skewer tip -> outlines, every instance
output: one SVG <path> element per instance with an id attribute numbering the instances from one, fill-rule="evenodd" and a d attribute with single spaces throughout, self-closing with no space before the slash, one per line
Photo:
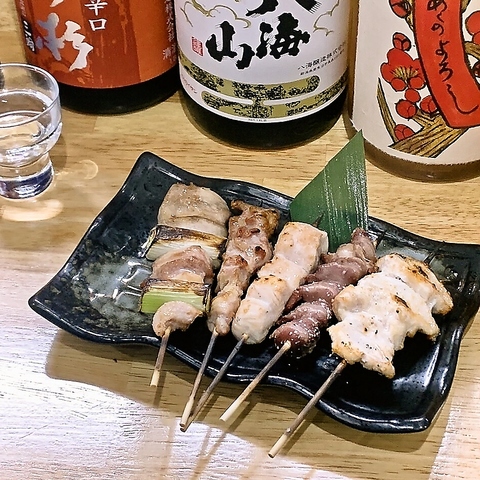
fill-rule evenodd
<path id="1" fill-rule="evenodd" d="M 277 454 L 284 446 L 288 440 L 289 436 L 287 433 L 284 433 L 277 441 L 268 453 L 268 454 L 270 458 L 274 458 Z"/>
<path id="2" fill-rule="evenodd" d="M 183 430 L 188 422 L 189 417 L 194 404 L 194 395 L 191 395 L 188 400 L 184 409 L 180 422 L 180 430 L 185 431 Z"/>
<path id="3" fill-rule="evenodd" d="M 225 412 L 221 415 L 220 420 L 226 423 L 238 408 L 243 401 L 243 398 L 238 397 L 231 405 L 229 406 Z"/>
<path id="4" fill-rule="evenodd" d="M 160 376 L 160 371 L 156 369 L 155 369 L 152 375 L 151 381 L 150 382 L 150 386 L 157 387 L 158 387 L 159 380 Z"/>

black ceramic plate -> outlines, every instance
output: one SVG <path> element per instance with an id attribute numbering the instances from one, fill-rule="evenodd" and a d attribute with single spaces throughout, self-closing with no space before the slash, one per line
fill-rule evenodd
<path id="1" fill-rule="evenodd" d="M 29 300 L 31 308 L 56 325 L 82 338 L 98 342 L 121 344 L 160 344 L 151 327 L 151 317 L 137 312 L 138 286 L 149 273 L 149 262 L 143 258 L 143 247 L 151 227 L 155 225 L 158 207 L 170 186 L 176 182 L 190 182 L 211 188 L 228 201 L 237 198 L 281 210 L 283 223 L 288 217 L 289 197 L 255 185 L 236 181 L 200 177 L 182 170 L 150 153 L 144 153 L 139 158 L 122 188 L 95 220 L 63 268 L 38 292 Z M 427 259 L 435 272 L 445 283 L 454 298 L 454 309 L 447 317 L 437 319 L 442 332 L 434 344 L 420 334 L 406 341 L 405 348 L 394 356 L 396 375 L 393 381 L 355 365 L 347 367 L 318 404 L 318 408 L 332 417 L 352 427 L 371 432 L 414 432 L 426 429 L 431 423 L 448 394 L 454 376 L 461 337 L 478 310 L 480 302 L 480 246 L 441 243 L 416 236 L 377 219 L 370 218 L 370 232 L 379 239 L 379 254 L 394 251 L 406 253 L 420 259 Z M 283 358 L 271 371 L 265 382 L 290 388 L 310 399 L 339 361 L 330 351 L 329 337 L 326 332 L 314 352 L 300 361 Z M 198 370 L 210 336 L 204 320 L 199 319 L 185 332 L 174 332 L 169 339 L 168 352 Z M 276 352 L 269 340 L 258 346 L 243 346 L 223 379 L 234 382 L 249 382 Z M 215 375 L 235 343 L 233 335 L 218 339 L 206 374 Z"/>

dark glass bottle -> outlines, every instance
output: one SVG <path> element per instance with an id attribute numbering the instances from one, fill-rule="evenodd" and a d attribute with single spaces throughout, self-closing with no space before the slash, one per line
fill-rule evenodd
<path id="1" fill-rule="evenodd" d="M 176 3 L 176 22 L 179 57 L 180 77 L 184 93 L 184 105 L 188 116 L 203 132 L 225 142 L 239 146 L 270 149 L 294 146 L 315 139 L 330 128 L 340 116 L 345 98 L 347 59 L 347 37 L 350 2 L 324 2 L 300 0 L 282 3 L 258 0 L 259 7 L 249 11 L 244 2 L 228 0 L 210 10 Z"/>
<path id="2" fill-rule="evenodd" d="M 175 67 L 157 77 L 138 84 L 122 87 L 104 89 L 86 88 L 71 86 L 63 83 L 59 83 L 60 95 L 62 106 L 79 112 L 101 114 L 117 114 L 129 112 L 142 109 L 158 103 L 166 99 L 178 90 L 179 86 L 178 69 Z"/>
<path id="3" fill-rule="evenodd" d="M 173 0 L 131 0 L 120 2 L 105 0 L 94 2 L 71 1 L 54 3 L 47 0 L 27 2 L 16 0 L 20 23 L 24 33 L 26 58 L 28 62 L 48 70 L 58 81 L 62 106 L 85 113 L 108 114 L 123 113 L 147 107 L 163 100 L 175 92 L 179 86 L 173 7 Z"/>
<path id="4" fill-rule="evenodd" d="M 260 149 L 271 149 L 293 147 L 313 140 L 329 130 L 336 122 L 341 114 L 345 99 L 345 92 L 323 109 L 306 117 L 277 123 L 249 123 L 222 117 L 204 108 L 198 104 L 187 95 L 183 96 L 185 105 L 191 119 L 196 126 L 207 135 L 211 135 L 220 140 L 236 146 Z"/>

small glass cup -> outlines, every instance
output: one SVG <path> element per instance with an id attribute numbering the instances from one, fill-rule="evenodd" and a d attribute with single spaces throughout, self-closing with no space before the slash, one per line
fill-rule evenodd
<path id="1" fill-rule="evenodd" d="M 58 84 L 50 74 L 42 69 L 28 64 L 10 63 L 0 65 L 0 196 L 12 199 L 22 199 L 34 196 L 42 192 L 51 184 L 54 174 L 49 152 L 56 143 L 60 135 L 62 126 Z"/>

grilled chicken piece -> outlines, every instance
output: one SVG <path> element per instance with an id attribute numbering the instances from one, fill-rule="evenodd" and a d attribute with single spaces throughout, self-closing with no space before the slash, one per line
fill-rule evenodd
<path id="1" fill-rule="evenodd" d="M 270 276 L 281 278 L 286 281 L 293 293 L 318 264 L 322 254 L 326 253 L 328 246 L 328 237 L 326 233 L 315 228 L 307 224 L 299 222 L 289 222 L 284 228 L 281 233 L 275 246 L 274 256 L 271 261 L 263 266 L 257 274 L 258 278 Z"/>
<path id="2" fill-rule="evenodd" d="M 268 263 L 262 267 L 262 269 L 256 274 L 259 278 L 271 276 L 282 278 L 283 280 L 287 282 L 291 290 L 295 291 L 304 280 L 306 276 L 304 267 L 292 262 L 283 256 L 279 255 L 275 255 L 275 257 Z"/>
<path id="3" fill-rule="evenodd" d="M 403 331 L 400 321 L 390 319 L 392 323 L 385 324 L 377 318 L 364 312 L 357 312 L 351 314 L 341 321 L 327 329 L 332 339 L 332 351 L 342 357 L 350 364 L 358 362 L 364 367 L 382 374 L 388 378 L 394 378 L 395 370 L 392 362 L 395 350 L 391 337 L 402 337 Z"/>
<path id="4" fill-rule="evenodd" d="M 271 261 L 263 266 L 259 271 L 255 280 L 248 288 L 245 298 L 241 301 L 240 306 L 232 323 L 232 332 L 238 340 L 245 334 L 249 336 L 245 342 L 252 344 L 262 342 L 266 337 L 270 329 L 281 315 L 287 301 L 293 292 L 300 284 L 305 276 L 315 269 L 322 253 L 326 253 L 328 248 L 328 238 L 326 233 L 310 225 L 299 222 L 288 222 L 281 231 L 274 249 L 274 255 Z"/>
<path id="5" fill-rule="evenodd" d="M 351 242 L 339 246 L 336 252 L 322 255 L 321 261 L 316 271 L 306 278 L 306 283 L 311 283 L 321 281 L 333 281 L 343 286 L 356 283 L 359 279 L 368 274 L 373 273 L 376 269 L 375 264 L 376 260 L 375 245 L 365 230 L 358 228 L 352 233 Z"/>
<path id="6" fill-rule="evenodd" d="M 241 297 L 247 288 L 253 274 L 267 262 L 271 259 L 273 251 L 270 240 L 277 227 L 279 218 L 278 211 L 248 204 L 240 200 L 234 200 L 231 205 L 233 211 L 241 213 L 230 218 L 227 243 L 223 259 L 217 278 L 217 295 L 213 298 L 207 324 L 210 331 L 215 331 L 220 335 L 226 335 L 230 330 L 231 323 L 240 303 Z"/>
<path id="7" fill-rule="evenodd" d="M 184 331 L 188 329 L 195 319 L 203 313 L 202 311 L 185 302 L 179 301 L 171 301 L 163 304 L 154 314 L 152 324 L 154 331 L 159 337 L 163 337 L 167 328 L 170 327 L 171 331 L 179 330 Z"/>
<path id="8" fill-rule="evenodd" d="M 365 368 L 379 372 L 389 378 L 393 378 L 395 371 L 392 362 L 395 351 L 403 348 L 405 337 L 413 337 L 419 330 L 433 340 L 438 336 L 439 329 L 431 313 L 430 307 L 418 292 L 403 281 L 381 272 L 363 277 L 356 286 L 351 285 L 343 289 L 333 301 L 333 310 L 339 322 L 327 328 L 332 340 L 332 351 L 351 363 L 360 362 Z"/>
<path id="9" fill-rule="evenodd" d="M 351 239 L 352 244 L 360 246 L 363 252 L 364 258 L 369 261 L 375 263 L 377 260 L 376 245 L 366 230 L 358 227 L 353 231 Z"/>
<path id="10" fill-rule="evenodd" d="M 247 295 L 241 302 L 232 324 L 232 332 L 238 340 L 245 334 L 249 336 L 245 343 L 252 344 L 261 343 L 267 336 L 270 328 L 280 316 L 283 310 L 283 306 L 288 299 L 291 293 L 288 283 L 282 279 L 274 276 L 270 276 L 256 279 L 249 288 Z"/>
<path id="11" fill-rule="evenodd" d="M 359 258 L 353 257 L 341 257 L 326 263 L 320 264 L 315 272 L 306 278 L 306 283 L 311 283 L 321 281 L 333 281 L 343 286 L 344 286 L 356 283 L 362 277 L 369 273 L 369 271 L 366 263 Z"/>
<path id="12" fill-rule="evenodd" d="M 213 282 L 214 274 L 211 260 L 203 249 L 198 246 L 191 246 L 185 248 L 171 251 L 159 257 L 153 262 L 151 278 L 162 280 L 172 280 L 210 284 Z"/>
<path id="13" fill-rule="evenodd" d="M 270 335 L 279 350 L 288 340 L 291 345 L 289 350 L 291 355 L 296 358 L 300 358 L 310 353 L 315 347 L 320 337 L 321 331 L 323 328 L 327 327 L 331 317 L 331 309 L 325 301 L 319 300 L 301 304 L 292 311 L 280 318 L 281 325 Z"/>
<path id="14" fill-rule="evenodd" d="M 285 308 L 286 311 L 290 311 L 301 302 L 311 303 L 320 300 L 324 300 L 331 309 L 333 300 L 336 296 L 336 295 L 345 287 L 336 281 L 324 280 L 302 285 L 296 289 L 290 298 Z"/>
<path id="15" fill-rule="evenodd" d="M 418 330 L 433 339 L 438 335 L 439 330 L 429 307 L 419 293 L 402 281 L 379 272 L 365 277 L 355 285 L 351 285 L 342 290 L 333 301 L 333 311 L 338 320 L 345 318 L 349 313 L 360 312 L 366 312 L 378 318 L 384 317 L 388 320 L 388 316 L 392 313 L 397 313 L 406 327 L 405 334 L 412 337 Z"/>
<path id="16" fill-rule="evenodd" d="M 171 186 L 164 198 L 158 213 L 158 224 L 190 229 L 213 234 L 222 237 L 227 237 L 227 231 L 226 224 L 230 215 L 230 210 L 227 204 L 218 194 L 207 188 L 194 185 L 193 184 L 187 185 L 180 183 L 176 183 Z"/>
<path id="17" fill-rule="evenodd" d="M 414 289 L 421 295 L 435 314 L 446 314 L 452 309 L 453 305 L 452 298 L 444 286 L 425 263 L 410 257 L 406 257 L 396 253 L 387 255 L 378 260 L 377 265 L 379 270 L 385 274 L 401 280 Z"/>
<path id="18" fill-rule="evenodd" d="M 285 226 L 280 234 L 274 249 L 274 259 L 271 261 L 275 261 L 275 257 L 282 257 L 298 267 L 302 268 L 306 275 L 312 272 L 318 264 L 320 256 L 328 251 L 328 234 L 308 224 L 300 222 L 288 222 Z"/>
<path id="19" fill-rule="evenodd" d="M 208 314 L 207 325 L 211 333 L 215 330 L 218 334 L 223 336 L 228 334 L 230 331 L 230 326 L 235 315 L 239 307 L 243 293 L 243 290 L 234 284 L 230 285 L 228 284 L 212 299 L 210 310 Z"/>

